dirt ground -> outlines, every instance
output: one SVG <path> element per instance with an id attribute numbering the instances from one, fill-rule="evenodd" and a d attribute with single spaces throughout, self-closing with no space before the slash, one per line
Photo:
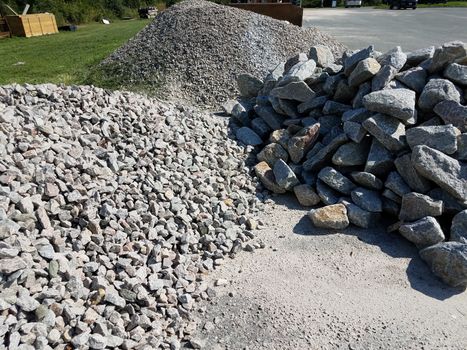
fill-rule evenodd
<path id="1" fill-rule="evenodd" d="M 383 227 L 370 230 L 351 228 L 339 233 L 314 228 L 306 215 L 306 209 L 299 206 L 294 198 L 280 195 L 262 218 L 267 227 L 257 232 L 257 237 L 266 244 L 266 248 L 257 250 L 253 253 L 242 252 L 209 277 L 213 281 L 220 278 L 229 280 L 228 286 L 217 287 L 218 296 L 199 310 L 199 331 L 197 336 L 205 341 L 204 349 L 438 349 L 467 349 L 467 292 L 450 288 L 438 281 L 419 257 L 416 248 L 396 234 L 387 234 Z"/>

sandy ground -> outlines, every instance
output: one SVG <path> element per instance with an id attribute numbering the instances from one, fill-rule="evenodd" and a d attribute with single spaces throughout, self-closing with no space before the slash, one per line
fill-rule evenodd
<path id="1" fill-rule="evenodd" d="M 269 226 L 257 232 L 257 237 L 266 244 L 266 248 L 257 250 L 253 253 L 242 252 L 209 277 L 213 281 L 221 278 L 229 280 L 228 286 L 217 287 L 218 296 L 199 309 L 199 330 L 197 337 L 204 339 L 207 349 L 467 349 L 467 292 L 447 287 L 437 280 L 418 256 L 416 248 L 396 234 L 387 234 L 383 228 L 368 230 L 351 228 L 339 233 L 314 228 L 306 215 L 306 209 L 300 207 L 293 197 L 280 196 L 262 218 Z"/>

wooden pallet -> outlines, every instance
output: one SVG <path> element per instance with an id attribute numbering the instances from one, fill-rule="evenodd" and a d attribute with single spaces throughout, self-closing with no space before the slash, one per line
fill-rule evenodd
<path id="1" fill-rule="evenodd" d="M 8 38 L 11 37 L 11 34 L 7 23 L 5 19 L 0 17 L 0 39 L 4 38 Z"/>

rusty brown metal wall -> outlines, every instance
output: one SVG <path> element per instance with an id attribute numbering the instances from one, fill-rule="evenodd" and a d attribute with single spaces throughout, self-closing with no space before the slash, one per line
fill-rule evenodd
<path id="1" fill-rule="evenodd" d="M 293 5 L 289 3 L 237 3 L 229 5 L 241 9 L 247 10 L 281 20 L 285 20 L 293 24 L 298 26 L 302 26 L 303 14 L 303 10 L 301 7 Z"/>

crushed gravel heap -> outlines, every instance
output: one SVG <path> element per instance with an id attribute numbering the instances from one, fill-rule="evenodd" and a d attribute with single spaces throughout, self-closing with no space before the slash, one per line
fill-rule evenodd
<path id="1" fill-rule="evenodd" d="M 308 53 L 310 47 L 317 44 L 324 44 L 331 48 L 336 57 L 340 57 L 345 47 L 330 37 L 313 28 L 306 29 L 251 12 L 199 0 L 192 0 L 182 2 L 159 14 L 155 20 L 125 45 L 109 56 L 99 67 L 103 80 L 123 86 L 142 87 L 161 96 L 190 100 L 198 103 L 213 104 L 234 96 L 238 93 L 235 82 L 238 75 L 242 73 L 249 73 L 261 78 L 278 64 L 293 55 L 302 52 Z"/>
<path id="2" fill-rule="evenodd" d="M 203 280 L 205 274 L 222 263 L 225 255 L 231 255 L 243 247 L 249 251 L 263 246 L 257 240 L 243 243 L 253 237 L 251 230 L 256 227 L 255 214 L 263 205 L 255 195 L 256 189 L 245 165 L 246 151 L 228 138 L 226 120 L 126 92 L 111 92 L 89 86 L 69 87 L 49 85 L 0 86 L 0 342 L 10 349 L 108 349 L 179 349 L 181 339 L 189 340 L 195 326 L 191 312 L 198 301 L 209 299 L 215 295 L 215 289 Z"/>

